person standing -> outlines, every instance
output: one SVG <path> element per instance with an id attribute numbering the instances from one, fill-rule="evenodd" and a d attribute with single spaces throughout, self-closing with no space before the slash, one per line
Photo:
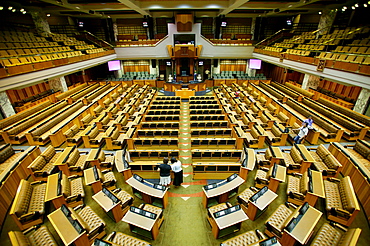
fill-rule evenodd
<path id="1" fill-rule="evenodd" d="M 296 144 L 300 144 L 304 138 L 306 136 L 307 136 L 309 130 L 308 125 L 306 122 L 303 122 L 301 127 L 297 129 L 292 129 L 295 130 L 299 130 L 298 135 L 293 138 L 295 139 L 293 139 Z"/>
<path id="2" fill-rule="evenodd" d="M 308 128 L 312 128 L 313 120 L 311 115 L 309 115 L 307 119 L 304 120 L 305 123 L 307 123 Z"/>
<path id="3" fill-rule="evenodd" d="M 181 162 L 174 157 L 172 157 L 171 160 L 171 166 L 172 170 L 174 173 L 174 179 L 173 183 L 175 186 L 176 187 L 180 186 L 183 181 L 183 173 L 182 166 Z"/>
<path id="4" fill-rule="evenodd" d="M 171 167 L 172 166 L 168 165 L 169 160 L 168 157 L 165 157 L 163 160 L 163 164 L 160 164 L 157 170 L 158 171 L 160 172 L 160 185 L 167 186 L 169 186 L 171 182 L 170 171 L 171 171 Z"/>

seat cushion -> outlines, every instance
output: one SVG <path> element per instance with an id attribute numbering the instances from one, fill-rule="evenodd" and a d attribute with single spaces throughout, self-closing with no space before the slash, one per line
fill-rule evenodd
<path id="1" fill-rule="evenodd" d="M 136 246 L 148 246 L 149 244 L 149 243 L 143 240 L 138 239 L 134 237 L 130 236 L 120 232 L 116 232 L 116 234 L 112 240 L 112 242 L 118 245 Z"/>
<path id="2" fill-rule="evenodd" d="M 324 180 L 324 185 L 326 197 L 326 208 L 328 211 L 332 208 L 343 209 L 343 208 L 340 195 L 338 186 L 336 183 L 328 181 L 329 180 Z"/>
<path id="3" fill-rule="evenodd" d="M 71 196 L 75 196 L 79 194 L 83 197 L 85 196 L 83 185 L 82 178 L 80 177 L 81 178 L 77 178 L 70 181 L 71 192 Z"/>
<path id="4" fill-rule="evenodd" d="M 290 175 L 288 175 L 288 181 L 287 194 L 291 193 L 289 192 L 300 193 L 300 178 Z"/>
<path id="5" fill-rule="evenodd" d="M 105 222 L 88 206 L 87 206 L 83 208 L 78 214 L 82 220 L 86 223 L 87 228 L 86 228 L 88 232 L 96 228 L 102 224 L 105 226 Z"/>
<path id="6" fill-rule="evenodd" d="M 281 231 L 285 226 L 287 219 L 292 215 L 293 211 L 288 208 L 283 204 L 281 204 L 275 211 L 266 221 L 268 223 Z"/>
<path id="7" fill-rule="evenodd" d="M 254 230 L 250 231 L 248 231 L 242 234 L 227 240 L 222 243 L 223 246 L 243 246 L 253 244 L 259 241 L 260 240 Z"/>
<path id="8" fill-rule="evenodd" d="M 44 200 L 45 202 L 46 187 L 46 183 L 44 183 L 37 185 L 33 186 L 32 196 L 31 197 L 28 209 L 28 213 L 33 212 L 40 212 L 38 213 L 43 214 L 45 213 L 44 204 L 45 206 Z"/>
<path id="9" fill-rule="evenodd" d="M 58 245 L 55 241 L 51 234 L 48 230 L 46 226 L 42 226 L 29 236 L 29 239 L 33 246 L 56 246 Z"/>
<path id="10" fill-rule="evenodd" d="M 324 223 L 322 227 L 320 228 L 315 237 L 313 240 L 311 245 L 316 246 L 333 246 L 337 245 L 340 240 L 342 236 L 342 233 L 338 230 L 336 229 L 332 226 L 327 223 Z"/>

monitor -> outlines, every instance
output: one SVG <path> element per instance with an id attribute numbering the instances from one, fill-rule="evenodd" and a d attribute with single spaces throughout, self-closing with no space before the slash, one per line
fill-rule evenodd
<path id="1" fill-rule="evenodd" d="M 109 71 L 115 71 L 120 70 L 120 61 L 118 60 L 114 60 L 112 61 L 108 61 L 108 65 Z"/>
<path id="2" fill-rule="evenodd" d="M 144 181 L 143 178 L 136 174 L 134 174 L 133 177 L 140 182 L 143 182 Z"/>
<path id="3" fill-rule="evenodd" d="M 235 177 L 236 179 L 238 175 L 236 173 L 234 174 L 233 174 L 227 178 L 227 182 L 229 182 L 235 179 Z"/>
<path id="4" fill-rule="evenodd" d="M 221 27 L 226 27 L 227 26 L 227 22 L 226 21 L 222 21 L 221 23 Z"/>
<path id="5" fill-rule="evenodd" d="M 96 246 L 111 246 L 112 244 L 112 243 L 104 241 L 100 239 L 98 239 L 96 238 L 93 245 Z"/>
<path id="6" fill-rule="evenodd" d="M 250 59 L 249 62 L 249 69 L 261 69 L 261 65 L 262 61 L 258 59 Z"/>
<path id="7" fill-rule="evenodd" d="M 211 184 L 204 186 L 204 189 L 207 190 L 212 189 L 217 187 L 217 183 L 212 183 L 214 184 Z"/>
<path id="8" fill-rule="evenodd" d="M 100 179 L 99 176 L 98 169 L 97 171 L 97 166 L 94 166 L 93 169 L 94 177 L 96 181 Z"/>
<path id="9" fill-rule="evenodd" d="M 66 217 L 70 216 L 70 212 L 66 205 L 64 203 L 61 207 L 61 211 L 63 212 Z"/>

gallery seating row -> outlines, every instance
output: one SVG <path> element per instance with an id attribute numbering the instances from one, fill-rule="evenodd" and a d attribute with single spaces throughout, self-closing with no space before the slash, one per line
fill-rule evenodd
<path id="1" fill-rule="evenodd" d="M 293 83 L 286 82 L 284 85 L 289 88 L 305 96 L 305 97 L 312 98 L 313 98 L 314 94 L 308 91 L 309 90 L 302 89 L 302 88 L 292 84 Z"/>
<path id="2" fill-rule="evenodd" d="M 301 101 L 302 97 L 299 93 L 284 85 L 276 82 L 271 82 L 271 86 L 276 88 L 280 91 L 281 91 L 292 98 L 298 101 Z"/>
<path id="3" fill-rule="evenodd" d="M 174 138 L 170 136 L 171 137 L 165 138 L 158 138 L 154 137 L 150 138 L 149 137 L 143 138 L 134 138 L 132 139 L 134 147 L 135 148 L 148 148 L 148 146 L 159 146 L 162 148 L 166 146 L 170 147 L 168 148 L 173 148 L 177 146 L 178 146 L 178 138 Z"/>
<path id="4" fill-rule="evenodd" d="M 230 128 L 206 128 L 204 129 L 191 129 L 191 136 L 193 137 L 197 137 L 218 136 L 232 136 L 232 129 Z"/>
<path id="5" fill-rule="evenodd" d="M 236 138 L 192 138 L 191 141 L 191 145 L 195 148 L 203 148 L 207 147 L 212 148 L 212 147 L 219 148 L 235 148 L 236 146 Z"/>
<path id="6" fill-rule="evenodd" d="M 190 115 L 212 115 L 223 114 L 222 109 L 190 109 Z"/>
<path id="7" fill-rule="evenodd" d="M 211 120 L 212 117 L 208 117 L 210 118 L 209 120 L 207 116 L 205 117 L 203 117 L 202 120 L 198 121 L 191 121 L 190 124 L 191 128 L 227 128 L 229 124 L 228 121 L 224 120 Z"/>
<path id="8" fill-rule="evenodd" d="M 189 101 L 189 105 L 191 106 L 195 104 L 195 105 L 198 104 L 216 104 L 218 103 L 217 100 L 212 100 L 213 99 L 209 100 L 191 100 Z"/>
<path id="9" fill-rule="evenodd" d="M 168 99 L 166 100 L 153 100 L 152 104 L 155 105 L 177 105 L 181 104 L 181 101 L 179 100 L 172 99 Z"/>
<path id="10" fill-rule="evenodd" d="M 180 105 L 179 104 L 175 105 L 170 105 L 167 104 L 163 105 L 154 105 L 150 106 L 150 110 L 167 110 L 180 109 Z"/>
<path id="11" fill-rule="evenodd" d="M 190 105 L 189 109 L 192 109 L 190 110 L 195 109 L 219 109 L 219 105 L 213 104 L 202 104 L 200 105 Z"/>
<path id="12" fill-rule="evenodd" d="M 180 110 L 179 109 L 177 110 L 161 110 L 163 109 L 153 110 L 152 109 L 147 112 L 147 115 L 178 115 L 180 114 Z"/>
<path id="13" fill-rule="evenodd" d="M 199 115 L 191 115 L 190 117 L 190 121 L 222 121 L 226 120 L 226 116 L 223 114 L 206 115 L 202 115 L 203 114 Z"/>
<path id="14" fill-rule="evenodd" d="M 178 157 L 179 155 L 179 150 L 177 149 L 170 150 L 164 149 L 156 149 L 152 148 L 154 149 L 147 149 L 149 150 L 142 149 L 138 150 L 130 149 L 128 153 L 130 158 L 132 161 L 139 160 L 153 160 L 162 161 L 164 157 Z"/>
<path id="15" fill-rule="evenodd" d="M 136 131 L 136 137 L 173 137 L 178 137 L 179 133 L 178 130 L 166 129 L 147 130 L 140 130 L 140 129 Z"/>
<path id="16" fill-rule="evenodd" d="M 180 120 L 180 116 L 178 115 L 169 115 L 157 116 L 145 115 L 144 117 L 144 121 L 146 122 L 159 121 L 163 122 L 164 121 L 178 121 Z"/>
<path id="17" fill-rule="evenodd" d="M 142 122 L 139 128 L 144 129 L 162 129 L 160 128 L 169 129 L 178 129 L 179 127 L 179 123 L 177 122 L 152 122 L 154 123 L 146 122 Z"/>

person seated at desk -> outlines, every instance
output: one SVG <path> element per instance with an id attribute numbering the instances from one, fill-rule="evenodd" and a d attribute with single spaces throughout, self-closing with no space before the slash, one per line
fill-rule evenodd
<path id="1" fill-rule="evenodd" d="M 158 171 L 160 172 L 160 185 L 166 186 L 166 187 L 170 185 L 171 181 L 170 173 L 171 169 L 171 167 L 172 166 L 168 165 L 169 160 L 168 157 L 165 157 L 163 160 L 163 164 L 160 164 L 157 170 Z"/>

